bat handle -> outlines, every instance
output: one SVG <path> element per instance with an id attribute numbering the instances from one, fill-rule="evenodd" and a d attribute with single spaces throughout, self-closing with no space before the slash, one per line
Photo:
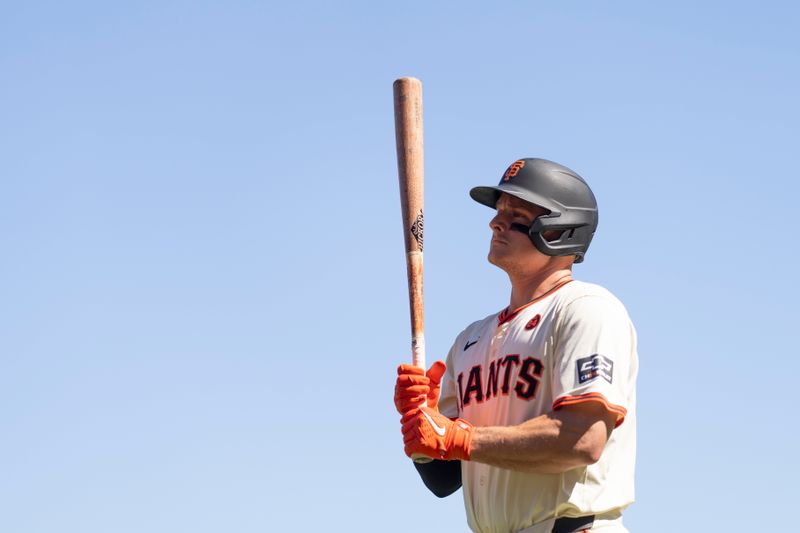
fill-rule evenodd
<path id="1" fill-rule="evenodd" d="M 425 343 L 424 333 L 416 333 L 412 339 L 412 362 L 414 366 L 417 366 L 426 371 Z"/>
<path id="2" fill-rule="evenodd" d="M 426 371 L 425 350 L 425 345 L 424 334 L 418 333 L 412 337 L 412 363 Z M 418 454 L 413 454 L 411 459 L 416 463 L 421 464 L 430 463 L 433 459 L 427 456 Z"/>

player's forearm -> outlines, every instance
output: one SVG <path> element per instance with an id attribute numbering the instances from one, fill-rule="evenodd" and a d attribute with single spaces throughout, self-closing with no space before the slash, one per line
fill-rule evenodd
<path id="1" fill-rule="evenodd" d="M 493 466 L 519 472 L 523 472 L 541 474 L 560 474 L 569 470 L 575 467 L 573 463 L 567 463 L 556 461 L 547 461 L 549 460 L 529 462 L 503 459 L 498 459 L 488 463 Z"/>
<path id="2" fill-rule="evenodd" d="M 537 417 L 517 426 L 501 427 L 477 427 L 473 436 L 470 460 L 505 468 L 550 474 L 563 472 L 574 468 L 591 464 L 597 461 L 607 439 L 606 424 L 600 420 L 592 420 L 559 411 Z"/>

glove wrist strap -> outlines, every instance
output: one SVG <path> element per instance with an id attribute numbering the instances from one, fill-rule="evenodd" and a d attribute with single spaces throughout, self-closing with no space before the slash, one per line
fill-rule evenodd
<path id="1" fill-rule="evenodd" d="M 453 422 L 446 447 L 448 449 L 443 459 L 452 460 L 469 460 L 471 453 L 471 444 L 474 432 L 474 426 L 463 419 L 457 418 Z"/>

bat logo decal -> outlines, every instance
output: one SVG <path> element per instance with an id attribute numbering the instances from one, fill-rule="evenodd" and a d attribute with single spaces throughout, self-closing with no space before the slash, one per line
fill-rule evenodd
<path id="1" fill-rule="evenodd" d="M 421 252 L 423 249 L 423 236 L 424 216 L 422 210 L 420 211 L 411 227 L 411 231 L 417 243 Z"/>

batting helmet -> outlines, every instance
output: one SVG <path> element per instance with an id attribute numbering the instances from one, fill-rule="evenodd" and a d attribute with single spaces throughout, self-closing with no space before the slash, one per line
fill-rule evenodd
<path id="1" fill-rule="evenodd" d="M 550 212 L 535 219 L 530 227 L 514 224 L 511 228 L 527 233 L 532 242 L 539 251 L 548 256 L 575 256 L 575 263 L 582 262 L 598 224 L 598 210 L 595 198 L 587 183 L 573 170 L 551 161 L 537 158 L 518 159 L 508 167 L 497 186 L 479 186 L 471 189 L 470 196 L 479 203 L 494 208 L 502 192 L 529 202 L 548 210 Z M 555 229 L 561 232 L 558 238 L 548 241 L 541 234 Z"/>

